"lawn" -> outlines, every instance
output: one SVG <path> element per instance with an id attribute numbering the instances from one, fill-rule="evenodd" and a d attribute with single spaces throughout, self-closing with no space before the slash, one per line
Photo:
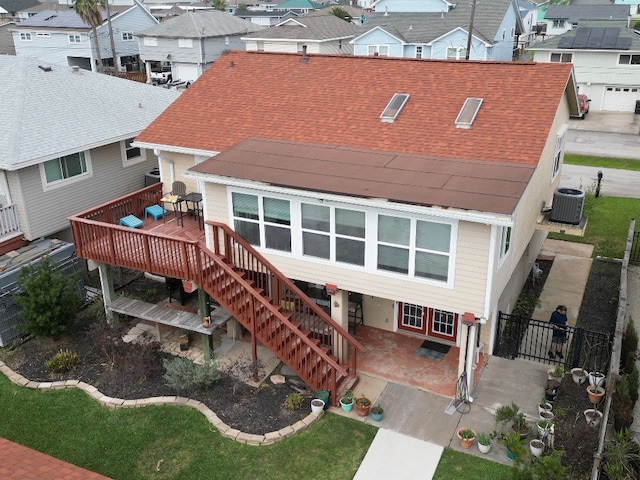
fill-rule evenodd
<path id="1" fill-rule="evenodd" d="M 307 479 L 342 480 L 353 477 L 377 431 L 376 427 L 330 413 L 306 430 L 277 444 L 259 447 L 245 445 L 225 438 L 197 411 L 186 407 L 158 406 L 113 411 L 100 405 L 78 389 L 72 389 L 46 392 L 29 389 L 12 384 L 4 375 L 0 375 L 0 436 L 118 480 L 155 479 L 161 480 L 186 479 L 289 479 L 293 476 Z"/>
<path id="2" fill-rule="evenodd" d="M 565 154 L 563 163 L 575 165 L 579 165 L 603 168 L 623 169 L 628 170 L 640 171 L 640 161 L 632 159 L 610 158 L 572 154 Z"/>
<path id="3" fill-rule="evenodd" d="M 510 476 L 511 467 L 470 455 L 446 448 L 444 451 L 433 479 L 438 480 L 482 479 L 501 480 L 507 480 Z"/>
<path id="4" fill-rule="evenodd" d="M 601 197 L 595 198 L 594 194 L 588 193 L 585 200 L 584 215 L 588 220 L 584 237 L 580 237 L 562 234 L 550 233 L 549 238 L 564 240 L 580 243 L 594 244 L 594 257 L 600 256 L 612 258 L 623 258 L 631 218 L 640 219 L 640 199 L 636 199 L 617 197 Z"/>

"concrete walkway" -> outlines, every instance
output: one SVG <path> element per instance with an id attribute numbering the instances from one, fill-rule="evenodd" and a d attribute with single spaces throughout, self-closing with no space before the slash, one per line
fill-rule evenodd
<path id="1" fill-rule="evenodd" d="M 510 464 L 504 447 L 495 441 L 488 455 L 480 453 L 476 443 L 469 449 L 462 448 L 456 434 L 458 428 L 469 427 L 480 433 L 495 430 L 495 410 L 502 405 L 515 402 L 531 423 L 538 419 L 537 406 L 543 394 L 549 365 L 520 359 L 512 360 L 491 356 L 472 395 L 473 401 L 466 413 L 445 413 L 451 399 L 401 385 L 363 376 L 354 393 L 366 392 L 374 403 L 379 402 L 385 409 L 385 416 L 379 424 L 380 429 L 361 465 L 354 479 L 381 480 L 391 478 L 398 480 L 431 479 L 438 465 L 444 446 L 505 464 Z M 546 322 L 558 304 L 567 304 L 570 323 L 575 325 L 591 266 L 593 246 L 547 239 L 539 258 L 555 259 L 542 291 L 539 305 L 533 317 Z M 366 422 L 372 422 L 370 417 L 362 418 L 333 407 L 330 411 Z M 636 425 L 640 430 L 640 419 Z M 640 311 L 636 317 L 640 321 Z"/>
<path id="2" fill-rule="evenodd" d="M 628 269 L 627 299 L 627 304 L 626 317 L 627 321 L 633 321 L 637 332 L 640 332 L 640 265 L 630 265 Z M 640 402 L 636 402 L 634 409 L 634 420 L 631 426 L 631 429 L 637 442 L 640 442 Z"/>

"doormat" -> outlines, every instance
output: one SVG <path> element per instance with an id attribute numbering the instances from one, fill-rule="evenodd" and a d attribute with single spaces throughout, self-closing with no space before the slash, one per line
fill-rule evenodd
<path id="1" fill-rule="evenodd" d="M 425 340 L 422 344 L 416 351 L 416 355 L 421 356 L 419 357 L 427 358 L 439 361 L 443 360 L 446 354 L 450 350 L 450 346 L 445 345 L 434 342 L 427 340 Z"/>

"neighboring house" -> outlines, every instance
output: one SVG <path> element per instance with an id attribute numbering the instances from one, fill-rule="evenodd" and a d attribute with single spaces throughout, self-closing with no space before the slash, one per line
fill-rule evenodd
<path id="1" fill-rule="evenodd" d="M 564 140 L 569 115 L 577 113 L 577 97 L 571 65 L 546 63 L 417 61 L 410 59 L 285 54 L 231 51 L 211 66 L 198 82 L 136 138 L 135 145 L 158 151 L 165 192 L 174 180 L 184 180 L 188 190 L 202 193 L 207 248 L 193 241 L 165 247 L 188 263 L 176 270 L 173 261 L 154 256 L 137 265 L 159 274 L 187 275 L 240 321 L 260 342 L 272 349 L 313 388 L 330 388 L 335 403 L 343 375 L 357 372 L 355 352 L 359 345 L 345 333 L 352 301 L 362 305 L 366 326 L 460 346 L 459 374 L 465 357 L 472 363 L 478 329 L 463 327 L 463 317 L 488 319 L 479 340 L 493 349 L 498 311 L 511 312 L 547 234 L 538 221 L 542 207 L 550 204 L 560 180 Z M 89 214 L 72 219 L 78 255 L 114 264 L 134 263 L 134 250 L 112 255 L 94 245 L 112 242 L 112 233 L 153 240 L 153 230 L 139 234 L 104 221 L 92 221 Z M 308 295 L 322 300 L 322 286 L 331 297 L 322 304 L 330 316 L 317 326 L 294 328 L 291 323 L 310 305 Z M 306 337 L 315 333 L 315 344 Z"/>
<path id="2" fill-rule="evenodd" d="M 593 5 L 580 4 L 576 5 L 548 5 L 544 17 L 544 22 L 546 22 L 546 28 L 545 35 L 552 36 L 559 35 L 573 29 L 580 23 L 586 21 L 611 20 L 627 20 L 630 15 L 630 9 L 628 5 L 601 4 Z"/>
<path id="3" fill-rule="evenodd" d="M 15 48 L 13 41 L 13 37 L 11 31 L 11 30 L 17 22 L 9 22 L 3 23 L 0 20 L 0 55 L 16 55 Z"/>
<path id="4" fill-rule="evenodd" d="M 5 125 L 0 147 L 0 254 L 23 243 L 50 236 L 70 240 L 68 215 L 104 202 L 114 196 L 123 195 L 145 185 L 145 174 L 158 164 L 153 152 L 131 146 L 132 139 L 178 97 L 180 93 L 71 67 L 47 64 L 35 59 L 11 56 L 0 56 L 0 75 L 3 79 L 4 102 L 0 112 L 0 124 Z"/>
<path id="5" fill-rule="evenodd" d="M 375 13 L 365 14 L 366 20 L 360 28 L 363 32 L 353 40 L 355 55 L 373 55 L 397 57 L 440 59 L 465 59 L 467 50 L 469 23 L 471 16 L 472 4 L 465 3 L 447 11 L 427 13 Z M 477 3 L 474 17 L 470 59 L 475 60 L 511 60 L 518 54 L 518 36 L 524 31 L 518 7 L 514 0 L 484 0 Z"/>
<path id="6" fill-rule="evenodd" d="M 519 37 L 519 47 L 521 51 L 536 40 L 537 32 L 538 5 L 527 0 L 518 0 L 518 5 L 522 21 L 523 29 Z"/>
<path id="7" fill-rule="evenodd" d="M 241 36 L 264 28 L 247 21 L 218 10 L 201 10 L 186 13 L 169 19 L 160 24 L 138 33 L 140 54 L 145 63 L 146 72 L 149 80 L 153 63 L 170 63 L 172 67 L 172 79 L 192 83 L 226 50 L 244 48 Z"/>
<path id="8" fill-rule="evenodd" d="M 91 27 L 84 23 L 76 11 L 63 5 L 59 9 L 42 11 L 15 26 L 13 36 L 17 56 L 34 57 L 51 64 L 71 66 L 78 66 L 83 69 L 97 71 L 97 53 L 94 48 Z M 114 63 L 106 12 L 102 12 L 104 22 L 97 29 L 101 56 L 105 65 L 115 66 L 118 71 L 138 70 L 138 63 L 139 50 L 136 36 L 138 32 L 158 23 L 142 3 L 137 0 L 133 0 L 133 6 L 114 6 L 110 8 L 111 18 L 116 54 L 116 58 Z"/>
<path id="9" fill-rule="evenodd" d="M 0 20 L 19 20 L 28 18 L 20 13 L 24 10 L 36 6 L 41 3 L 37 0 L 0 0 Z"/>
<path id="10" fill-rule="evenodd" d="M 597 111 L 622 111 L 633 112 L 640 97 L 640 36 L 627 26 L 627 21 L 581 22 L 576 29 L 536 44 L 529 48 L 537 62 L 571 62 L 574 66 L 576 80 L 579 92 L 585 94 L 591 99 L 590 109 Z"/>
<path id="11" fill-rule="evenodd" d="M 274 26 L 289 18 L 294 18 L 300 16 L 298 13 L 287 11 L 263 10 L 236 10 L 235 15 L 236 17 L 250 21 L 251 23 L 265 27 Z"/>
<path id="12" fill-rule="evenodd" d="M 302 47 L 306 45 L 308 53 L 353 54 L 353 47 L 349 42 L 359 30 L 357 26 L 331 14 L 319 16 L 306 16 L 288 19 L 273 27 L 242 37 L 246 45 L 246 50 L 253 50 L 296 53 L 302 51 Z"/>
<path id="13" fill-rule="evenodd" d="M 311 0 L 286 0 L 273 7 L 275 11 L 288 11 L 293 12 L 299 14 L 304 14 L 318 10 L 324 9 L 325 7 L 322 3 L 318 3 Z"/>

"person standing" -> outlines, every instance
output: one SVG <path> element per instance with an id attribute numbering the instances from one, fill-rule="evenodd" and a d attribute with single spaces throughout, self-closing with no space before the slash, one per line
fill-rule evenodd
<path id="1" fill-rule="evenodd" d="M 552 325 L 553 331 L 551 347 L 548 353 L 549 357 L 553 359 L 557 355 L 560 360 L 564 358 L 562 351 L 566 339 L 567 319 L 567 314 L 566 316 L 567 308 L 563 305 L 559 305 L 550 317 L 550 322 Z"/>

